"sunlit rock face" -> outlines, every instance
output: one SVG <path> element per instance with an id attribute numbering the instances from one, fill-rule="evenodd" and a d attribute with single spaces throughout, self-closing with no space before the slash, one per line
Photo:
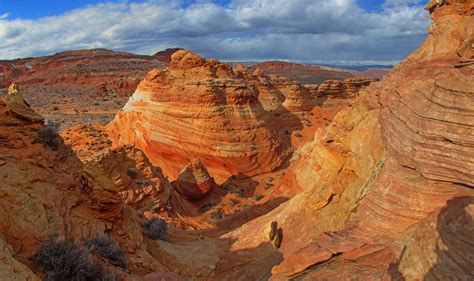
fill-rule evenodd
<path id="1" fill-rule="evenodd" d="M 257 89 L 245 79 L 243 74 L 227 65 L 214 60 L 207 60 L 189 51 L 181 50 L 172 55 L 170 65 L 167 69 L 151 71 L 141 83 L 122 111 L 118 113 L 114 121 L 110 124 L 108 129 L 115 145 L 132 144 L 144 152 L 152 163 L 162 168 L 164 174 L 175 180 L 180 170 L 194 158 L 199 158 L 213 176 L 218 180 L 222 180 L 231 175 L 242 173 L 250 176 L 276 169 L 287 156 L 286 149 L 279 140 L 277 133 L 269 127 L 265 117 L 267 113 L 259 102 Z"/>
<path id="2" fill-rule="evenodd" d="M 207 195 L 216 185 L 213 177 L 211 177 L 206 168 L 202 164 L 199 159 L 192 159 L 190 163 L 185 167 L 181 171 L 175 184 L 175 187 L 178 192 L 187 199 L 193 201 L 201 199 Z"/>
<path id="3" fill-rule="evenodd" d="M 273 220 L 283 229 L 283 241 L 279 249 L 280 259 L 271 266 L 271 278 L 278 280 L 293 278 L 307 280 L 342 280 L 348 278 L 359 280 L 470 280 L 474 274 L 472 234 L 474 209 L 474 90 L 474 44 L 474 0 L 449 1 L 431 1 L 427 7 L 433 20 L 429 36 L 423 45 L 400 64 L 380 82 L 371 84 L 359 98 L 337 114 L 328 129 L 316 132 L 314 141 L 306 145 L 295 154 L 293 170 L 287 177 L 289 181 L 279 190 L 287 190 L 297 185 L 302 191 L 273 211 L 246 224 L 225 236 L 234 240 L 233 250 L 256 248 L 267 240 L 266 231 Z M 234 270 L 235 278 L 253 271 L 261 261 L 248 258 L 245 270 Z M 344 87 L 344 82 L 327 82 L 319 89 L 336 94 Z"/>

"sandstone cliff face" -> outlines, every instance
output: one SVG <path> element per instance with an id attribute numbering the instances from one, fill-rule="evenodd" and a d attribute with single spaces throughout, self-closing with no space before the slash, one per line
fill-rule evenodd
<path id="1" fill-rule="evenodd" d="M 116 145 L 131 144 L 145 152 L 153 164 L 162 168 L 165 174 L 174 180 L 181 169 L 193 158 L 199 158 L 216 180 L 222 180 L 231 175 L 241 173 L 251 176 L 257 174 L 271 171 L 280 166 L 286 155 L 286 148 L 281 144 L 276 132 L 269 128 L 266 119 L 266 112 L 258 101 L 258 91 L 244 79 L 242 73 L 235 73 L 231 67 L 213 60 L 206 60 L 189 51 L 179 51 L 173 54 L 170 65 L 167 69 L 151 71 L 138 87 L 136 91 L 122 111 L 118 113 L 115 119 L 109 126 L 109 134 Z"/>
<path id="2" fill-rule="evenodd" d="M 90 163 L 95 166 L 100 167 L 106 176 L 114 181 L 115 190 L 120 196 L 125 204 L 132 206 L 137 210 L 146 211 L 156 208 L 166 208 L 171 192 L 171 184 L 164 176 L 159 168 L 151 165 L 144 153 L 131 147 L 121 147 L 111 151 L 107 154 L 97 161 Z"/>
<path id="3" fill-rule="evenodd" d="M 276 221 L 283 230 L 283 242 L 279 250 L 280 260 L 266 262 L 268 275 L 277 280 L 296 278 L 307 280 L 335 279 L 392 280 L 441 280 L 452 279 L 469 280 L 474 276 L 471 238 L 474 227 L 472 218 L 474 206 L 473 171 L 473 91 L 474 66 L 465 63 L 472 54 L 474 1 L 431 1 L 429 7 L 434 23 L 424 44 L 379 83 L 372 84 L 355 103 L 338 113 L 328 130 L 321 130 L 316 133 L 314 142 L 307 144 L 294 155 L 294 182 L 304 191 L 271 212 L 224 236 L 233 240 L 232 250 L 252 249 L 268 240 L 267 235 L 271 221 Z M 233 268 L 235 276 L 250 276 L 261 264 L 248 256 L 241 259 L 246 266 L 245 271 Z M 228 274 L 228 268 L 217 268 Z"/>
<path id="4" fill-rule="evenodd" d="M 0 234 L 0 254 L 2 261 L 0 267 L 1 280 L 39 280 L 29 268 L 36 272 L 37 270 L 28 258 L 37 250 L 41 243 L 54 236 L 72 238 L 82 242 L 99 234 L 106 233 L 116 240 L 124 252 L 129 264 L 129 272 L 126 273 L 109 265 L 104 265 L 124 278 L 135 276 L 143 276 L 149 273 L 167 270 L 149 252 L 147 238 L 143 235 L 140 223 L 141 219 L 138 212 L 122 204 L 121 199 L 112 180 L 106 176 L 100 168 L 90 165 L 83 165 L 75 156 L 73 152 L 61 143 L 55 151 L 38 140 L 38 132 L 44 129 L 43 121 L 29 118 L 33 112 L 24 100 L 19 99 L 21 93 L 13 91 L 15 103 L 23 105 L 21 113 L 7 101 L 13 97 L 0 98 Z"/>

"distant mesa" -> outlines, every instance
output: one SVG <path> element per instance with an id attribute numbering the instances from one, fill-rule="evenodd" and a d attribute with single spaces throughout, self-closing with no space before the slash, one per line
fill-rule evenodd
<path id="1" fill-rule="evenodd" d="M 166 49 L 158 52 L 153 55 L 153 57 L 165 63 L 170 63 L 171 59 L 171 55 L 176 52 L 180 50 L 184 50 L 181 48 L 168 48 Z"/>

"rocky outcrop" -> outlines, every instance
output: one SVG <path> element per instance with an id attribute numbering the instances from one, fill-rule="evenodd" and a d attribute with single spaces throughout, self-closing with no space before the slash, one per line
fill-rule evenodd
<path id="1" fill-rule="evenodd" d="M 93 122 L 109 122 L 120 108 L 124 105 L 139 83 L 151 69 L 164 66 L 164 63 L 151 56 L 146 56 L 100 49 L 91 50 L 69 51 L 43 57 L 20 59 L 8 61 L 0 61 L 0 89 L 5 88 L 11 83 L 17 83 L 21 88 L 23 94 L 35 111 L 43 116 L 48 120 L 53 119 L 62 123 L 62 129 L 75 125 Z"/>
<path id="2" fill-rule="evenodd" d="M 268 239 L 265 230 L 273 220 L 283 229 L 283 240 L 280 248 L 281 260 L 265 263 L 271 270 L 272 280 L 282 280 L 292 278 L 310 280 L 343 279 L 386 280 L 419 280 L 469 279 L 474 276 L 471 239 L 474 190 L 472 180 L 474 175 L 472 134 L 474 127 L 472 90 L 474 70 L 470 65 L 458 66 L 462 55 L 458 50 L 472 39 L 474 1 L 441 1 L 428 7 L 434 22 L 426 42 L 380 82 L 372 84 L 363 91 L 358 99 L 336 115 L 329 129 L 317 131 L 313 142 L 306 145 L 293 156 L 294 183 L 303 191 L 271 212 L 224 236 L 234 242 L 231 250 L 256 249 Z M 264 263 L 263 259 L 242 261 L 246 270 L 235 269 L 233 277 L 246 276 Z M 343 84 L 328 83 L 324 91 L 340 89 Z M 283 185 L 282 190 L 291 188 Z"/>
<path id="3" fill-rule="evenodd" d="M 206 169 L 198 159 L 192 159 L 190 163 L 180 172 L 177 180 L 175 183 L 175 187 L 178 192 L 188 200 L 195 201 L 203 198 L 217 186 L 213 178 L 211 177 Z"/>
<path id="4" fill-rule="evenodd" d="M 316 92 L 314 85 L 310 85 L 309 89 L 312 95 L 316 95 L 317 103 L 318 104 L 325 107 L 329 106 L 332 107 L 336 106 L 345 105 L 349 103 L 365 88 L 376 80 L 357 77 L 353 78 L 350 78 L 343 81 L 333 80 L 326 80 L 318 87 Z"/>
<path id="5" fill-rule="evenodd" d="M 244 79 L 242 73 L 235 73 L 230 66 L 214 60 L 206 60 L 191 52 L 182 50 L 173 54 L 170 65 L 167 69 L 151 71 L 141 83 L 127 104 L 108 127 L 108 131 L 115 145 L 132 144 L 146 154 L 152 163 L 162 168 L 165 174 L 172 179 L 176 179 L 181 168 L 189 163 L 192 158 L 199 158 L 213 176 L 219 181 L 225 179 L 231 175 L 241 173 L 251 176 L 261 173 L 271 171 L 278 167 L 286 157 L 286 148 L 281 144 L 277 135 L 266 123 L 266 112 L 258 101 L 258 91 Z"/>
<path id="6" fill-rule="evenodd" d="M 266 61 L 250 66 L 250 70 L 258 69 L 267 75 L 275 75 L 287 78 L 292 81 L 297 81 L 303 84 L 319 84 L 326 80 L 342 80 L 355 76 L 347 70 L 323 66 L 317 65 L 293 63 L 294 62 L 276 61 Z"/>
<path id="7" fill-rule="evenodd" d="M 169 63 L 171 60 L 171 58 L 172 54 L 178 51 L 183 50 L 182 48 L 168 48 L 166 49 L 158 52 L 153 55 L 153 57 L 160 61 L 165 63 Z"/>
<path id="8" fill-rule="evenodd" d="M 102 170 L 90 165 L 84 165 L 77 159 L 72 151 L 60 143 L 58 149 L 54 150 L 34 141 L 39 131 L 44 129 L 44 124 L 17 114 L 12 114 L 4 99 L 0 97 L 0 179 L 0 257 L 2 261 L 0 267 L 0 279 L 9 280 L 39 280 L 32 272 L 42 275 L 29 259 L 42 243 L 52 237 L 70 238 L 82 242 L 97 235 L 105 233 L 118 242 L 128 262 L 128 272 L 126 273 L 104 262 L 105 267 L 125 278 L 132 278 L 165 269 L 148 251 L 146 239 L 141 230 L 139 213 L 131 208 L 123 205 L 112 180 L 105 175 Z"/>
<path id="9" fill-rule="evenodd" d="M 9 112 L 23 119 L 30 121 L 40 121 L 40 122 L 44 120 L 44 118 L 35 112 L 25 101 L 23 96 L 19 90 L 18 86 L 15 84 L 11 84 L 8 89 L 7 95 L 4 99 L 5 104 Z"/>
<path id="10" fill-rule="evenodd" d="M 308 89 L 296 81 L 292 81 L 286 78 L 282 77 L 274 76 L 270 76 L 271 82 L 276 89 L 281 92 L 285 99 L 282 106 L 291 113 L 299 115 L 302 113 L 311 111 L 316 104 L 316 100 L 311 94 Z"/>
<path id="11" fill-rule="evenodd" d="M 171 185 L 168 180 L 164 177 L 160 169 L 151 165 L 144 153 L 131 147 L 125 146 L 111 151 L 93 164 L 102 170 L 107 177 L 113 180 L 114 187 L 124 203 L 142 211 L 146 211 L 155 208 L 161 208 L 165 209 L 170 197 L 171 189 Z"/>

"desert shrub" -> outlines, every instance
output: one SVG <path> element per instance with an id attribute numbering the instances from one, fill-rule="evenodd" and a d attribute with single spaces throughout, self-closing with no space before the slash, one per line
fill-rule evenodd
<path id="1" fill-rule="evenodd" d="M 274 186 L 274 184 L 272 182 L 268 181 L 264 183 L 264 187 L 262 187 L 266 190 L 267 190 Z"/>
<path id="2" fill-rule="evenodd" d="M 58 133 L 60 127 L 60 123 L 56 121 L 52 120 L 50 120 L 46 122 L 45 127 L 41 129 L 38 131 L 36 141 L 41 143 L 46 146 L 54 150 L 58 150 L 61 140 L 61 139 Z"/>
<path id="3" fill-rule="evenodd" d="M 123 252 L 116 242 L 107 235 L 105 234 L 101 234 L 97 236 L 86 241 L 85 245 L 89 251 L 96 253 L 113 265 L 124 269 L 128 268 L 126 262 Z"/>
<path id="4" fill-rule="evenodd" d="M 130 178 L 135 179 L 138 177 L 138 171 L 134 168 L 130 168 L 127 170 L 127 174 Z"/>
<path id="5" fill-rule="evenodd" d="M 136 182 L 141 186 L 144 186 L 148 184 L 149 183 L 147 179 L 140 179 Z"/>
<path id="6" fill-rule="evenodd" d="M 49 281 L 56 281 L 69 280 L 76 281 L 117 280 L 117 277 L 104 271 L 100 264 L 93 261 L 88 251 L 82 248 L 72 239 L 67 240 L 51 239 L 44 243 L 33 256 L 30 257 L 30 260 L 41 268 L 45 274 L 44 280 Z"/>
<path id="7" fill-rule="evenodd" d="M 202 214 L 203 213 L 210 210 L 211 209 L 212 209 L 215 204 L 211 202 L 210 202 L 208 203 L 207 203 L 199 208 L 199 210 Z"/>
<path id="8" fill-rule="evenodd" d="M 149 220 L 142 224 L 143 231 L 145 235 L 151 239 L 156 240 L 166 240 L 167 236 L 167 229 L 168 229 L 166 221 L 163 220 L 158 218 L 153 218 Z"/>
<path id="9" fill-rule="evenodd" d="M 224 217 L 222 213 L 218 212 L 214 212 L 210 214 L 210 218 L 214 220 L 219 220 L 224 218 L 222 217 Z"/>

